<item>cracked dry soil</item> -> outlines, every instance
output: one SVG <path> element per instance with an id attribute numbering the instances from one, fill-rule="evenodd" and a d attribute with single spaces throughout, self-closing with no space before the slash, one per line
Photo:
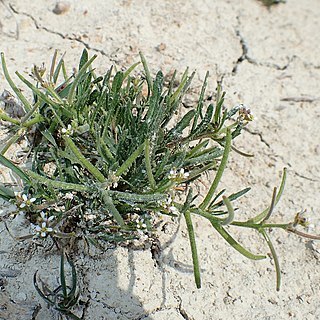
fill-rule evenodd
<path id="1" fill-rule="evenodd" d="M 252 158 L 245 158 L 233 153 L 221 185 L 231 193 L 249 185 L 253 189 L 239 204 L 238 215 L 244 219 L 255 214 L 269 204 L 273 186 L 277 185 L 283 167 L 288 167 L 288 179 L 284 195 L 274 214 L 274 221 L 288 221 L 300 210 L 307 209 L 307 215 L 313 219 L 314 232 L 318 232 L 320 205 L 318 194 L 320 183 L 320 132 L 319 128 L 320 108 L 320 27 L 319 22 L 320 4 L 318 0 L 301 1 L 291 0 L 268 9 L 255 0 L 204 0 L 176 1 L 162 0 L 154 2 L 144 0 L 70 1 L 70 9 L 59 16 L 53 13 L 54 1 L 0 0 L 0 36 L 1 50 L 6 54 L 9 71 L 13 75 L 16 70 L 29 73 L 33 64 L 49 63 L 55 48 L 66 53 L 65 60 L 70 69 L 76 66 L 83 47 L 101 56 L 95 66 L 101 74 L 113 63 L 119 68 L 129 66 L 138 60 L 138 52 L 143 51 L 153 72 L 161 68 L 165 74 L 175 69 L 183 72 L 187 66 L 198 71 L 190 96 L 191 105 L 206 73 L 210 71 L 209 93 L 214 91 L 217 81 L 221 81 L 227 94 L 226 105 L 231 106 L 242 102 L 251 107 L 255 119 L 235 145 L 238 149 L 256 155 Z M 196 290 L 193 280 L 190 251 L 184 221 L 178 229 L 178 222 L 167 221 L 166 228 L 158 233 L 160 250 L 139 250 L 128 247 L 111 248 L 102 253 L 92 250 L 86 255 L 80 245 L 73 258 L 77 268 L 82 292 L 79 307 L 75 312 L 84 320 L 109 319 L 192 320 L 245 319 L 319 319 L 320 263 L 317 243 L 275 230 L 270 234 L 277 248 L 282 270 L 282 286 L 280 292 L 276 292 L 273 262 L 270 258 L 260 262 L 248 261 L 226 245 L 205 221 L 196 219 L 195 226 L 202 271 L 203 288 Z M 4 226 L 0 223 L 0 319 L 10 320 L 21 319 L 57 319 L 57 315 L 48 309 L 33 288 L 32 278 L 36 269 L 49 286 L 56 286 L 59 267 L 59 256 L 54 250 L 49 252 L 30 242 L 17 242 L 10 238 Z M 254 252 L 269 252 L 265 245 L 257 235 L 252 232 L 231 229 L 234 236 Z M 24 234 L 27 227 L 23 221 L 15 220 L 9 226 L 15 235 Z M 8 181 L 10 177 L 7 170 L 1 166 L 1 181 Z M 1 71 L 0 75 L 1 91 L 9 88 Z M 14 158 L 22 145 L 8 151 L 8 155 Z M 2 143 L 6 138 L 6 128 L 1 125 L 0 136 Z"/>

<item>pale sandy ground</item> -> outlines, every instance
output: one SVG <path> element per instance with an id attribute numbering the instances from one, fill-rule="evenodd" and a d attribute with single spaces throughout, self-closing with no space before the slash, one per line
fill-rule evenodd
<path id="1" fill-rule="evenodd" d="M 307 209 L 307 215 L 319 224 L 320 154 L 320 0 L 291 0 L 268 10 L 255 0 L 238 0 L 146 1 L 142 0 L 112 1 L 85 0 L 71 1 L 70 10 L 62 15 L 55 15 L 52 11 L 55 1 L 42 1 L 2 0 L 0 4 L 0 49 L 5 53 L 11 74 L 17 70 L 29 72 L 32 64 L 48 63 L 55 48 L 66 52 L 66 60 L 70 68 L 75 67 L 84 46 L 99 54 L 97 68 L 101 73 L 113 63 L 124 68 L 138 60 L 138 51 L 143 51 L 154 73 L 160 67 L 165 73 L 176 69 L 183 71 L 187 66 L 198 71 L 193 88 L 197 91 L 207 69 L 211 72 L 209 89 L 214 90 L 217 81 L 222 79 L 227 95 L 226 105 L 232 106 L 241 102 L 251 107 L 256 119 L 236 143 L 237 147 L 256 156 L 250 159 L 233 154 L 223 183 L 230 193 L 246 186 L 252 186 L 250 194 L 241 202 L 239 214 L 247 217 L 260 211 L 269 204 L 273 186 L 278 184 L 282 167 L 288 167 L 288 177 L 285 193 L 274 215 L 274 221 L 288 221 L 300 210 Z M 159 232 L 162 248 L 159 266 L 155 266 L 150 250 L 112 249 L 103 254 L 93 251 L 93 258 L 81 253 L 74 257 L 83 293 L 80 299 L 85 303 L 77 312 L 85 320 L 109 319 L 195 320 L 242 319 L 320 319 L 320 282 L 319 255 L 316 244 L 291 234 L 274 230 L 271 234 L 280 257 L 283 281 L 280 292 L 275 291 L 275 274 L 271 258 L 258 262 L 249 261 L 230 248 L 205 221 L 197 220 L 196 228 L 202 269 L 203 285 L 200 291 L 196 289 L 193 280 L 190 252 L 183 221 L 175 240 L 168 244 L 178 225 L 170 222 L 165 232 Z M 33 289 L 32 277 L 36 269 L 49 284 L 55 285 L 59 267 L 59 256 L 37 247 L 30 242 L 18 243 L 11 239 L 1 223 L 0 228 L 0 319 L 44 319 L 56 319 Z M 255 252 L 268 252 L 268 248 L 255 233 L 233 230 L 235 237 Z M 28 229 L 20 220 L 10 224 L 14 233 L 25 233 Z M 0 89 L 9 88 L 0 72 Z M 40 304 L 43 308 L 32 316 L 33 309 Z M 6 170 L 2 170 L 2 180 L 6 179 Z"/>

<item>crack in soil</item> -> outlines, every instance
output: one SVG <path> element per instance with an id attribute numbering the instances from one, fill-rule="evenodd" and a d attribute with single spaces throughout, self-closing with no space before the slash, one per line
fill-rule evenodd
<path id="1" fill-rule="evenodd" d="M 89 309 L 91 299 L 89 296 L 88 299 L 85 301 L 83 301 L 83 309 L 81 319 L 84 320 L 87 313 L 88 308 Z"/>
<path id="2" fill-rule="evenodd" d="M 262 133 L 260 132 L 253 131 L 247 128 L 244 128 L 242 129 L 253 135 L 258 135 L 260 139 L 261 142 L 265 144 L 268 148 L 270 148 L 270 144 L 264 139 Z"/>
<path id="3" fill-rule="evenodd" d="M 29 18 L 33 21 L 34 25 L 37 30 L 42 30 L 51 34 L 53 34 L 65 40 L 75 41 L 80 43 L 84 45 L 86 49 L 99 53 L 103 56 L 106 56 L 111 61 L 118 63 L 118 61 L 110 56 L 113 54 L 109 55 L 104 51 L 104 50 L 93 47 L 88 43 L 81 39 L 81 37 L 75 34 L 72 36 L 66 35 L 60 32 L 53 30 L 41 25 L 37 20 L 35 17 L 28 13 L 19 11 L 11 4 L 9 4 L 10 9 L 16 14 L 25 16 Z"/>
<path id="4" fill-rule="evenodd" d="M 289 58 L 287 63 L 285 65 L 281 66 L 275 63 L 265 62 L 260 62 L 256 60 L 249 56 L 249 47 L 246 40 L 242 34 L 240 30 L 240 24 L 241 26 L 240 18 L 241 17 L 237 16 L 237 25 L 235 28 L 235 34 L 238 39 L 239 39 L 241 47 L 242 52 L 240 56 L 237 60 L 233 68 L 231 73 L 232 75 L 236 75 L 238 70 L 239 65 L 244 61 L 246 61 L 251 64 L 258 66 L 268 67 L 273 69 L 282 71 L 287 69 L 292 61 L 294 57 Z"/>
<path id="5" fill-rule="evenodd" d="M 320 97 L 315 97 L 307 95 L 302 95 L 300 96 L 291 96 L 283 98 L 280 99 L 280 101 L 290 102 L 299 103 L 304 102 L 308 103 L 312 103 L 316 101 L 320 100 Z"/>
<path id="6" fill-rule="evenodd" d="M 299 177 L 313 182 L 317 182 L 319 181 L 318 179 L 314 179 L 303 175 L 298 173 L 298 172 L 294 170 L 295 171 L 293 171 L 295 175 Z"/>
<path id="7" fill-rule="evenodd" d="M 233 68 L 232 71 L 232 75 L 235 75 L 237 72 L 239 66 L 242 62 L 246 60 L 250 63 L 256 65 L 258 65 L 258 63 L 248 55 L 249 48 L 246 41 L 239 30 L 237 28 L 235 31 L 237 38 L 239 38 L 240 43 L 242 51 L 242 52 L 241 56 L 237 59 L 236 63 Z"/>
<path id="8" fill-rule="evenodd" d="M 302 174 L 301 174 L 292 168 L 292 165 L 288 162 L 286 162 L 285 157 L 281 155 L 276 154 L 275 157 L 280 158 L 287 167 L 289 167 L 293 174 L 300 178 L 313 182 L 319 182 L 320 180 L 318 179 L 313 178 L 306 176 Z"/>
<path id="9" fill-rule="evenodd" d="M 194 320 L 193 317 L 189 316 L 186 311 L 182 306 L 182 300 L 180 296 L 178 296 L 177 299 L 179 300 L 179 304 L 177 309 L 180 314 L 183 318 L 183 319 L 188 320 Z"/>

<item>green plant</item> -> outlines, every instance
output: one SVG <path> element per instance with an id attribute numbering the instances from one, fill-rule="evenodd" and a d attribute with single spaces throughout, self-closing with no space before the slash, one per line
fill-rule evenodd
<path id="1" fill-rule="evenodd" d="M 219 190 L 218 186 L 227 164 L 230 151 L 242 153 L 232 146 L 232 141 L 241 134 L 241 130 L 253 119 L 249 109 L 242 104 L 229 110 L 224 107 L 224 92 L 217 88 L 215 105 L 206 103 L 205 94 L 208 77 L 207 73 L 202 87 L 197 105 L 178 119 L 177 112 L 191 83 L 194 73 L 189 76 L 186 69 L 177 85 L 175 72 L 168 82 L 160 70 L 153 79 L 144 57 L 140 54 L 144 75 L 132 75 L 139 62 L 125 71 L 114 72 L 112 67 L 102 76 L 97 76 L 91 65 L 96 56 L 89 59 L 88 52 L 84 50 L 80 60 L 78 72 L 68 76 L 62 58 L 58 61 L 55 53 L 48 74 L 41 68 L 33 67 L 33 83 L 17 72 L 18 77 L 33 92 L 33 102 L 29 102 L 9 77 L 3 53 L 1 57 L 5 77 L 18 98 L 17 103 L 25 108 L 25 114 L 19 119 L 1 111 L 0 118 L 11 125 L 11 137 L 1 151 L 0 162 L 11 169 L 23 183 L 24 188 L 18 196 L 7 186 L 0 184 L 0 197 L 17 204 L 31 222 L 36 224 L 31 235 L 41 238 L 77 237 L 100 247 L 103 241 L 119 242 L 137 238 L 144 239 L 151 235 L 161 215 L 177 216 L 181 214 L 185 217 L 190 240 L 196 285 L 201 286 L 200 271 L 192 220 L 195 215 L 208 219 L 215 230 L 235 249 L 250 259 L 259 260 L 266 256 L 251 253 L 237 242 L 229 233 L 229 226 L 254 229 L 266 240 L 275 261 L 278 291 L 280 286 L 280 269 L 278 260 L 268 232 L 269 228 L 279 228 L 305 236 L 309 236 L 297 230 L 297 225 L 303 225 L 301 215 L 297 215 L 293 222 L 280 224 L 268 222 L 271 215 L 283 192 L 286 176 L 285 169 L 279 190 L 274 190 L 271 203 L 266 210 L 248 221 L 237 221 L 232 203 L 251 189 L 246 188 L 228 196 L 224 195 L 226 190 Z M 32 169 L 20 168 L 3 155 L 23 134 L 33 141 L 30 146 Z M 213 181 L 205 196 L 200 200 L 198 195 L 194 195 L 192 186 L 197 183 L 202 175 L 208 172 L 213 176 Z"/>
<path id="2" fill-rule="evenodd" d="M 286 3 L 286 0 L 258 0 L 261 1 L 265 6 L 269 7 L 273 5 L 275 5 L 281 3 Z"/>
<path id="3" fill-rule="evenodd" d="M 37 271 L 34 275 L 33 281 L 35 289 L 44 301 L 51 307 L 62 315 L 66 316 L 68 319 L 79 320 L 81 319 L 73 314 L 70 310 L 77 304 L 80 294 L 80 292 L 77 286 L 77 276 L 75 267 L 73 263 L 67 255 L 66 257 L 71 269 L 72 280 L 71 287 L 67 284 L 65 272 L 64 253 L 62 250 L 61 254 L 60 271 L 60 285 L 56 288 L 54 290 L 50 290 L 44 282 L 40 279 L 39 279 L 42 285 L 42 290 L 41 290 L 37 280 Z"/>

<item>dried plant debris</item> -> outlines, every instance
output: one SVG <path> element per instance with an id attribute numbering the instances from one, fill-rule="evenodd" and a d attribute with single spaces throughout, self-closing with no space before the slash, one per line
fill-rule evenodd
<path id="1" fill-rule="evenodd" d="M 4 90 L 0 96 L 0 101 L 3 102 L 4 106 L 3 110 L 11 117 L 16 118 L 20 118 L 24 116 L 25 115 L 25 111 L 22 104 L 19 99 L 18 99 L 7 90 Z"/>

